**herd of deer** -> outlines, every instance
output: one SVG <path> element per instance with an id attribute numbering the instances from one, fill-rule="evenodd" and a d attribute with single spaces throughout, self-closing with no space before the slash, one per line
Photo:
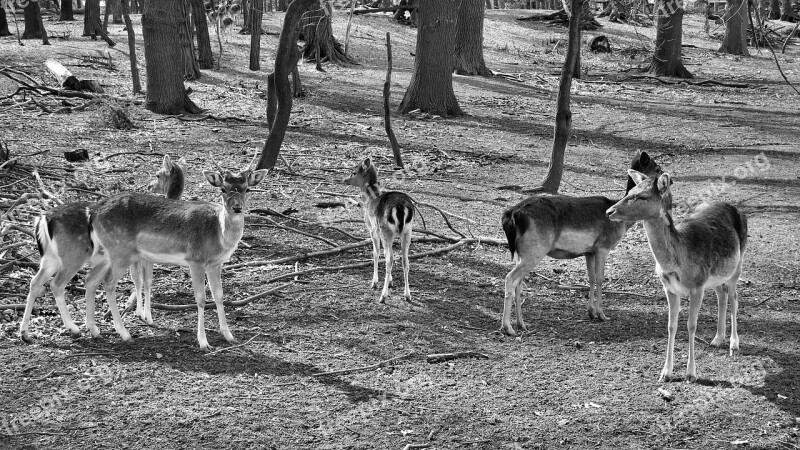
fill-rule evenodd
<path id="1" fill-rule="evenodd" d="M 78 202 L 57 207 L 37 217 L 34 226 L 41 259 L 38 273 L 33 277 L 20 330 L 22 340 L 31 341 L 28 332 L 34 300 L 41 294 L 48 279 L 64 324 L 74 336 L 81 332 L 72 320 L 65 301 L 65 286 L 87 262 L 92 266 L 86 278 L 86 325 L 93 338 L 101 335 L 95 323 L 95 291 L 103 282 L 115 330 L 123 340 L 130 340 L 118 309 L 115 292 L 118 281 L 129 269 L 135 288 L 127 304 L 128 310 L 136 303 L 136 315 L 148 324 L 153 325 L 150 300 L 153 263 L 188 266 L 198 310 L 198 341 L 201 349 L 209 350 L 204 324 L 206 277 L 217 311 L 222 336 L 229 342 L 234 341 L 226 320 L 222 297 L 221 268 L 234 252 L 242 236 L 250 188 L 260 183 L 268 172 L 248 167 L 238 172 L 219 169 L 202 172 L 209 183 L 221 191 L 221 202 L 181 201 L 185 175 L 180 165 L 167 156 L 150 187 L 167 197 L 125 192 L 96 203 Z M 635 221 L 642 221 L 669 305 L 667 358 L 660 377 L 662 381 L 672 378 L 674 344 L 681 296 L 690 298 L 688 325 L 689 351 L 686 379 L 696 380 L 694 343 L 698 314 L 706 287 L 715 289 L 718 299 L 718 323 L 713 345 L 722 346 L 726 335 L 726 310 L 730 301 L 731 317 L 730 353 L 738 350 L 736 285 L 741 272 L 747 236 L 747 218 L 733 206 L 725 202 L 701 203 L 687 219 L 675 224 L 672 217 L 671 177 L 644 152 L 638 152 L 630 166 L 625 197 L 616 202 L 603 197 L 533 196 L 506 210 L 501 219 L 515 266 L 506 277 L 501 331 L 515 337 L 510 311 L 515 304 L 517 330 L 526 330 L 521 311 L 522 280 L 547 255 L 558 260 L 585 256 L 590 289 L 587 312 L 594 319 L 607 320 L 601 306 L 605 260 Z M 356 166 L 344 183 L 360 187 L 365 222 L 373 243 L 373 288 L 378 288 L 378 266 L 381 245 L 385 250 L 386 271 L 380 302 L 387 300 L 392 283 L 393 241 L 400 238 L 405 300 L 411 303 L 408 254 L 416 208 L 414 201 L 406 193 L 381 190 L 377 169 L 368 158 Z"/>

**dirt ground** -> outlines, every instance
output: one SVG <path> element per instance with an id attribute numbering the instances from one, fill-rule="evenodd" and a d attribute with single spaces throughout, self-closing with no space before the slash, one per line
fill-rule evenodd
<path id="1" fill-rule="evenodd" d="M 800 97 L 782 80 L 769 51 L 745 58 L 717 54 L 718 41 L 705 35 L 699 15 L 685 18 L 685 62 L 696 77 L 750 84 L 745 88 L 661 84 L 654 80 L 632 79 L 629 69 L 646 63 L 654 29 L 601 22 L 615 49 L 612 55 L 583 55 L 584 79 L 573 83 L 574 138 L 567 149 L 563 194 L 621 196 L 627 163 L 636 150 L 647 150 L 673 177 L 675 202 L 692 201 L 704 195 L 733 202 L 749 216 L 749 241 L 740 289 L 740 355 L 706 345 L 714 335 L 717 306 L 711 291 L 701 310 L 698 331 L 698 382 L 658 383 L 666 346 L 666 305 L 641 225 L 634 226 L 608 260 L 605 302 L 609 323 L 590 322 L 581 293 L 558 287 L 586 283 L 584 260 L 545 260 L 527 280 L 523 310 L 531 331 L 516 339 L 499 334 L 504 278 L 512 266 L 507 247 L 474 243 L 411 263 L 411 295 L 424 306 L 410 310 L 396 290 L 384 306 L 370 287 L 370 268 L 322 271 L 299 278 L 281 291 L 240 308 L 225 308 L 239 347 L 224 342 L 211 310 L 205 324 L 216 353 L 202 354 L 196 343 L 196 312 L 154 311 L 155 328 L 125 317 L 134 339 L 122 344 L 109 322 L 101 320 L 102 338 L 66 336 L 48 290 L 33 321 L 34 344 L 24 344 L 17 335 L 21 316 L 4 311 L 0 328 L 0 448 L 400 448 L 413 443 L 440 449 L 471 448 L 800 448 L 800 303 L 798 299 L 798 255 Z M 381 89 L 385 75 L 385 31 L 391 32 L 394 52 L 393 104 L 397 106 L 409 81 L 416 31 L 379 16 L 354 18 L 349 46 L 360 65 L 317 72 L 311 63 L 299 67 L 308 96 L 295 102 L 278 169 L 253 196 L 253 207 L 283 212 L 293 219 L 250 214 L 243 241 L 229 264 L 287 257 L 333 247 L 321 240 L 276 227 L 275 223 L 327 238 L 335 246 L 358 242 L 323 225 L 332 224 L 362 240 L 366 235 L 358 207 L 320 208 L 320 204 L 345 201 L 356 192 L 339 183 L 355 163 L 370 155 L 380 167 L 387 186 L 471 220 L 453 219 L 453 226 L 464 233 L 501 238 L 500 214 L 525 196 L 509 186 L 533 187 L 542 180 L 548 163 L 565 28 L 514 20 L 530 11 L 488 11 L 484 52 L 489 68 L 504 75 L 491 78 L 454 76 L 455 92 L 466 115 L 455 119 L 416 114 L 392 118 L 408 169 L 394 174 L 383 126 Z M 137 105 L 124 106 L 137 128 L 126 132 L 108 126 L 98 105 L 71 114 L 48 115 L 32 105 L 0 109 L 0 132 L 14 155 L 50 150 L 23 162 L 63 167 L 62 151 L 87 149 L 91 161 L 59 172 L 64 181 L 108 194 L 141 188 L 164 152 L 188 160 L 188 198 L 216 199 L 201 173 L 212 159 L 230 167 L 244 166 L 266 140 L 264 84 L 278 37 L 268 33 L 262 40 L 262 71 L 247 71 L 248 36 L 231 35 L 219 70 L 204 71 L 200 81 L 188 82 L 194 101 L 215 116 L 242 119 L 191 121 L 154 115 Z M 44 77 L 43 61 L 57 58 L 80 78 L 95 78 L 115 97 L 132 96 L 125 35 L 120 25 L 110 25 L 115 72 L 87 57 L 107 45 L 80 37 L 80 23 L 47 22 L 47 30 L 72 36 L 44 48 L 40 42 L 0 38 L 2 65 Z M 288 264 L 270 264 L 224 270 L 225 299 L 241 299 L 279 285 L 273 278 L 298 270 L 371 261 L 371 250 L 361 247 L 335 255 Z M 193 303 L 188 272 L 180 267 L 156 268 L 154 301 L 173 304 Z M 0 304 L 23 303 L 34 269 L 12 266 L 0 277 Z M 778 60 L 789 79 L 800 84 L 799 47 L 791 44 Z M 347 375 L 313 376 L 318 373 L 370 365 L 413 352 L 413 356 L 384 367 Z M 428 364 L 425 354 L 472 350 L 489 356 Z M 684 314 L 676 342 L 676 374 L 684 373 L 688 348 Z M 422 207 L 428 229 L 454 236 L 434 210 Z M 11 249 L 5 257 L 37 259 L 33 244 Z M 411 253 L 441 249 L 446 243 L 421 242 L 416 234 Z M 69 294 L 73 317 L 83 324 L 83 297 Z M 265 29 L 277 33 L 283 14 L 265 14 Z M 335 20 L 335 34 L 343 39 L 347 20 L 342 13 Z M 2 77 L 0 95 L 9 95 L 18 85 Z M 144 63 L 139 18 L 135 16 L 139 61 Z M 12 232 L 0 246 L 29 238 Z M 71 190 L 63 199 L 92 198 Z"/>

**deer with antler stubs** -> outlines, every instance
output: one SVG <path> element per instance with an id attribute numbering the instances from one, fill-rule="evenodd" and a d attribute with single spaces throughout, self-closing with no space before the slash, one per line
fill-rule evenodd
<path id="1" fill-rule="evenodd" d="M 188 266 L 198 310 L 198 326 L 197 337 L 200 349 L 210 350 L 204 327 L 204 313 L 206 301 L 205 282 L 206 276 L 216 306 L 221 332 L 226 341 L 233 342 L 234 338 L 228 327 L 223 305 L 221 275 L 222 264 L 230 258 L 242 237 L 250 188 L 261 182 L 268 171 L 248 168 L 238 172 L 218 169 L 202 172 L 210 184 L 221 190 L 221 203 L 201 201 L 182 202 L 135 193 L 121 194 L 101 201 L 91 214 L 91 241 L 104 248 L 106 257 L 88 275 L 86 283 L 86 304 L 87 326 L 94 337 L 100 334 L 94 320 L 95 292 L 100 283 L 104 281 L 115 328 L 124 341 L 131 338 L 121 321 L 115 298 L 116 284 L 126 267 L 138 261 L 147 261 L 162 264 Z"/>
<path id="2" fill-rule="evenodd" d="M 614 221 L 628 221 L 643 220 L 649 244 L 655 260 L 655 268 L 664 289 L 669 305 L 668 330 L 669 334 L 666 360 L 660 376 L 660 381 L 669 381 L 673 375 L 674 347 L 681 297 L 690 297 L 689 317 L 687 323 L 689 343 L 689 353 L 686 374 L 687 380 L 693 381 L 697 378 L 695 358 L 695 338 L 698 315 L 706 287 L 715 289 L 718 299 L 718 320 L 717 333 L 711 345 L 720 346 L 725 342 L 725 320 L 727 306 L 730 301 L 731 320 L 730 353 L 740 350 L 737 326 L 738 296 L 736 290 L 736 284 L 741 274 L 744 253 L 747 240 L 747 219 L 736 207 L 724 202 L 701 203 L 688 218 L 676 224 L 671 215 L 672 204 L 671 177 L 666 173 L 659 176 L 650 176 L 634 170 L 629 170 L 630 177 L 636 182 L 636 186 L 621 200 L 607 210 L 608 217 Z"/>

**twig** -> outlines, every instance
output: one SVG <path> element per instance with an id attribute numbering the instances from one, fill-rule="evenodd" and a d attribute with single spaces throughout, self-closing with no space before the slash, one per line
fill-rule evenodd
<path id="1" fill-rule="evenodd" d="M 436 363 L 448 361 L 456 359 L 467 358 L 489 359 L 488 355 L 482 353 L 471 351 L 466 351 L 464 352 L 445 353 L 439 354 L 430 354 L 426 356 L 427 362 L 430 363 Z"/>
<path id="2" fill-rule="evenodd" d="M 390 364 L 396 361 L 407 359 L 415 355 L 415 352 L 411 351 L 403 355 L 397 356 L 371 365 L 354 368 L 345 369 L 334 371 L 313 374 L 310 376 L 317 377 L 335 375 L 342 375 L 373 370 Z"/>
<path id="3" fill-rule="evenodd" d="M 433 205 L 423 202 L 416 201 L 417 204 L 433 208 L 439 212 L 443 215 L 448 215 L 454 218 L 460 219 L 465 221 L 471 224 L 476 224 L 476 222 L 466 217 L 457 215 L 451 212 L 444 210 Z"/>
<path id="4" fill-rule="evenodd" d="M 625 291 L 615 290 L 603 290 L 604 295 L 605 294 L 632 295 L 651 299 L 652 295 L 636 293 L 636 292 Z M 589 291 L 589 286 L 585 285 L 563 285 L 559 284 L 556 289 L 566 290 Z"/>
<path id="5" fill-rule="evenodd" d="M 787 47 L 788 43 L 794 35 L 799 27 L 800 27 L 800 22 L 798 22 L 793 29 L 789 34 L 783 44 L 782 49 L 782 54 L 785 53 L 786 45 Z"/>
<path id="6" fill-rule="evenodd" d="M 323 237 L 297 229 L 283 225 L 282 225 L 267 217 L 261 217 L 265 220 L 277 227 L 283 229 L 319 240 L 335 248 L 337 247 L 337 244 Z"/>
<path id="7" fill-rule="evenodd" d="M 285 283 L 281 285 L 251 296 L 241 300 L 223 302 L 223 306 L 231 306 L 238 307 L 246 305 L 254 301 L 265 297 L 289 286 L 293 283 Z M 197 304 L 174 305 L 170 305 L 159 303 L 152 303 L 151 308 L 160 310 L 173 311 L 179 311 L 195 309 L 197 308 Z M 212 302 L 206 302 L 205 309 L 209 308 L 216 307 L 216 303 Z"/>
<path id="8" fill-rule="evenodd" d="M 768 301 L 773 297 L 769 296 L 754 306 L 755 307 L 761 306 L 762 305 Z"/>
<path id="9" fill-rule="evenodd" d="M 129 155 L 152 156 L 164 157 L 164 153 L 150 152 L 137 152 L 124 152 L 114 153 L 110 155 L 106 156 L 101 159 L 102 161 L 106 161 L 112 158 L 125 155 Z"/>
<path id="10" fill-rule="evenodd" d="M 370 238 L 356 243 L 338 247 L 334 249 L 308 253 L 295 256 L 282 258 L 274 260 L 270 260 L 252 261 L 224 266 L 223 269 L 235 269 L 245 267 L 251 267 L 291 263 L 296 261 L 300 261 L 314 257 L 330 255 L 353 249 L 370 245 L 372 242 Z"/>
<path id="11" fill-rule="evenodd" d="M 255 335 L 243 343 L 235 345 L 228 347 L 220 348 L 211 352 L 205 354 L 205 356 L 210 356 L 221 352 L 226 351 L 245 346 L 258 337 L 262 336 L 262 334 L 260 333 Z"/>
<path id="12" fill-rule="evenodd" d="M 457 234 L 463 238 L 466 238 L 466 235 L 455 229 L 452 225 L 447 216 L 449 216 L 444 211 L 437 207 L 433 205 L 421 202 L 414 202 L 421 205 L 430 207 L 440 213 L 444 220 L 446 224 L 450 229 L 452 231 Z"/>
<path id="13" fill-rule="evenodd" d="M 774 59 L 777 67 L 781 75 L 786 82 L 796 93 L 800 95 L 800 91 L 789 81 L 782 69 L 779 63 L 779 61 L 770 40 L 766 39 L 767 44 Z"/>
<path id="14" fill-rule="evenodd" d="M 431 444 L 424 443 L 422 444 L 416 444 L 410 443 L 403 447 L 403 450 L 422 449 L 431 447 Z"/>

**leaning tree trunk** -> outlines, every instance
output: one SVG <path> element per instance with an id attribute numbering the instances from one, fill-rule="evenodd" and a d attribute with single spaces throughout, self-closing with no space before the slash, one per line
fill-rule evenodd
<path id="1" fill-rule="evenodd" d="M 264 0 L 251 0 L 251 7 L 249 27 L 251 35 L 249 69 L 252 71 L 256 71 L 260 70 L 260 61 L 261 27 L 263 12 Z"/>
<path id="2" fill-rule="evenodd" d="M 144 11 L 142 18 L 143 37 L 145 46 L 145 55 L 147 82 L 146 102 L 145 106 L 148 110 L 162 114 L 199 113 L 203 111 L 189 99 L 183 83 L 185 54 L 182 46 L 184 42 L 184 28 L 182 24 L 186 20 L 183 0 L 144 0 Z"/>
<path id="3" fill-rule="evenodd" d="M 485 5 L 485 0 L 462 0 L 459 8 L 454 57 L 454 71 L 461 75 L 470 75 L 491 76 L 492 72 L 486 67 L 483 52 L 483 32 Z"/>
<path id="4" fill-rule="evenodd" d="M 121 0 L 121 11 L 125 24 L 128 38 L 129 50 L 129 57 L 131 70 L 133 93 L 137 94 L 141 93 L 141 86 L 136 55 L 135 34 L 130 17 L 128 0 Z"/>
<path id="5" fill-rule="evenodd" d="M 74 21 L 73 7 L 72 0 L 61 0 L 60 5 L 60 14 L 59 21 Z"/>
<path id="6" fill-rule="evenodd" d="M 342 46 L 333 35 L 331 19 L 333 11 L 329 2 L 321 2 L 325 10 L 320 7 L 320 2 L 314 2 L 301 19 L 301 39 L 306 40 L 301 53 L 306 61 L 313 61 L 317 63 L 317 68 L 321 69 L 321 62 L 329 62 L 342 65 L 355 64 L 355 60 L 346 55 Z"/>
<path id="7" fill-rule="evenodd" d="M 657 0 L 658 11 L 657 30 L 654 55 L 649 68 L 649 73 L 659 76 L 671 76 L 683 78 L 692 78 L 693 76 L 683 65 L 681 57 L 682 29 L 682 20 L 685 12 L 679 0 Z"/>
<path id="8" fill-rule="evenodd" d="M 781 21 L 796 22 L 798 18 L 792 7 L 790 0 L 782 0 L 781 2 L 782 8 L 781 6 L 782 12 L 780 18 Z"/>
<path id="9" fill-rule="evenodd" d="M 39 20 L 36 13 L 36 7 L 39 2 L 29 2 L 24 9 L 24 30 L 22 35 L 22 39 L 37 39 L 42 37 L 42 30 L 39 24 Z"/>
<path id="10" fill-rule="evenodd" d="M 727 0 L 724 19 L 726 26 L 723 42 L 719 50 L 719 52 L 737 55 L 750 56 L 747 47 L 746 37 L 747 33 L 748 9 L 748 0 Z"/>
<path id="11" fill-rule="evenodd" d="M 565 152 L 572 128 L 572 116 L 570 108 L 571 85 L 575 67 L 578 63 L 577 59 L 579 52 L 581 37 L 581 15 L 571 15 L 569 24 L 567 52 L 560 77 L 552 151 L 548 172 L 542 186 L 534 190 L 534 192 L 547 192 L 554 193 L 558 191 L 563 174 Z M 583 0 L 571 0 L 570 11 L 580 7 Z"/>
<path id="12" fill-rule="evenodd" d="M 191 0 L 192 14 L 194 21 L 194 25 L 197 37 L 198 62 L 200 69 L 213 69 L 214 62 L 209 31 L 204 5 L 204 0 Z"/>
<path id="13" fill-rule="evenodd" d="M 431 1 L 420 1 L 419 16 L 420 24 L 417 35 L 416 52 L 413 75 L 399 108 L 400 113 L 407 113 L 416 109 L 441 116 L 457 116 L 463 114 L 454 93 L 452 82 L 452 57 L 458 17 L 459 0 L 440 0 L 435 2 Z"/>
<path id="14" fill-rule="evenodd" d="M 11 34 L 10 29 L 9 31 L 6 13 L 4 8 L 0 7 L 0 37 L 3 36 L 10 36 Z"/>

